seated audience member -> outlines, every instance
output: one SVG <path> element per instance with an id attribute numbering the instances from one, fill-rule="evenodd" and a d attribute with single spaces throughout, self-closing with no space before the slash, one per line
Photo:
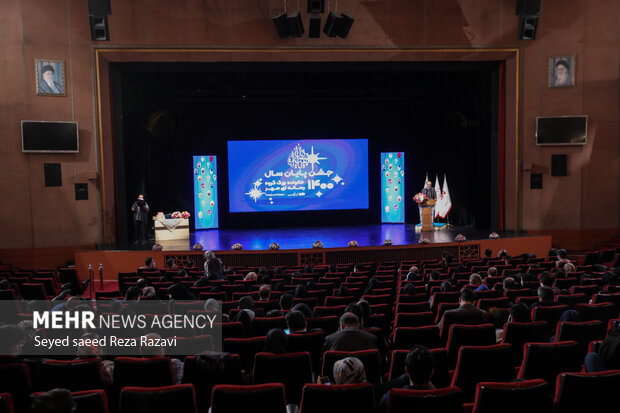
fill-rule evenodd
<path id="1" fill-rule="evenodd" d="M 564 264 L 563 268 L 566 275 L 566 277 L 572 277 L 568 274 L 572 273 L 575 273 L 576 271 L 576 267 L 570 262 L 568 262 Z"/>
<path id="2" fill-rule="evenodd" d="M 0 291 L 9 290 L 10 288 L 10 283 L 6 278 L 2 278 L 1 280 L 0 278 Z"/>
<path id="3" fill-rule="evenodd" d="M 504 291 L 505 290 L 511 289 L 515 289 L 517 288 L 517 284 L 514 278 L 512 277 L 506 277 L 502 282 Z"/>
<path id="4" fill-rule="evenodd" d="M 259 289 L 259 301 L 268 301 L 271 293 L 271 287 L 268 285 L 262 285 Z"/>
<path id="5" fill-rule="evenodd" d="M 357 303 L 360 307 L 362 310 L 362 325 L 365 325 L 369 319 L 372 313 L 372 310 L 369 303 L 364 299 L 360 299 Z"/>
<path id="6" fill-rule="evenodd" d="M 409 379 L 408 384 L 403 387 L 404 389 L 421 390 L 434 390 L 435 387 L 430 380 L 434 372 L 435 360 L 429 349 L 421 345 L 414 345 L 405 360 L 405 371 Z M 389 400 L 389 391 L 381 398 L 380 407 L 384 409 L 386 408 Z"/>
<path id="7" fill-rule="evenodd" d="M 175 258 L 171 257 L 166 260 L 166 268 L 169 269 L 177 269 L 177 266 Z"/>
<path id="8" fill-rule="evenodd" d="M 601 344 L 596 352 L 588 353 L 585 358 L 584 363 L 587 372 L 596 372 L 608 370 L 620 370 L 620 327 L 615 326 L 610 332 L 605 340 Z"/>
<path id="9" fill-rule="evenodd" d="M 355 273 L 359 272 L 363 272 L 367 271 L 366 267 L 362 264 L 360 263 L 356 263 L 354 266 L 353 272 Z"/>
<path id="10" fill-rule="evenodd" d="M 292 310 L 288 312 L 286 318 L 287 324 L 290 334 L 298 334 L 307 332 L 307 327 L 306 316 L 300 311 Z"/>
<path id="11" fill-rule="evenodd" d="M 488 276 L 494 277 L 498 276 L 498 271 L 496 267 L 493 266 L 488 268 L 487 273 Z"/>
<path id="12" fill-rule="evenodd" d="M 421 279 L 419 272 L 419 270 L 417 266 L 413 266 L 409 268 L 409 271 L 406 277 L 406 280 L 409 281 L 416 281 Z"/>
<path id="13" fill-rule="evenodd" d="M 297 298 L 307 298 L 308 296 L 308 290 L 306 285 L 304 284 L 300 284 L 295 288 L 294 293 L 294 297 Z"/>
<path id="14" fill-rule="evenodd" d="M 226 278 L 224 272 L 224 268 L 220 260 L 216 258 L 208 260 L 204 263 L 205 277 L 209 280 L 225 280 Z"/>
<path id="15" fill-rule="evenodd" d="M 358 319 L 360 323 L 360 327 L 364 329 L 364 312 L 362 308 L 358 303 L 354 303 L 352 302 L 347 305 L 345 309 L 345 312 L 349 312 L 355 314 Z"/>
<path id="16" fill-rule="evenodd" d="M 333 373 L 335 384 L 354 384 L 365 383 L 366 381 L 365 371 L 363 363 L 357 357 L 346 357 L 346 358 L 336 361 L 333 366 Z M 329 378 L 325 376 L 318 378 L 318 384 L 329 384 Z"/>
<path id="17" fill-rule="evenodd" d="M 279 303 L 281 311 L 287 311 L 291 309 L 293 302 L 294 298 L 292 294 L 287 293 L 280 295 Z"/>
<path id="18" fill-rule="evenodd" d="M 469 279 L 469 284 L 474 290 L 475 291 L 487 291 L 488 289 L 487 285 L 482 284 L 482 280 L 480 275 L 477 273 L 472 273 Z"/>
<path id="19" fill-rule="evenodd" d="M 151 257 L 147 257 L 145 260 L 145 266 L 141 267 L 139 267 L 139 270 L 144 271 L 155 271 L 159 270 L 157 269 L 155 260 Z"/>
<path id="20" fill-rule="evenodd" d="M 555 267 L 558 268 L 563 268 L 564 264 L 569 263 L 570 263 L 570 260 L 568 260 L 567 255 L 567 251 L 564 249 L 559 249 L 555 252 L 557 252 L 557 258 Z"/>
<path id="21" fill-rule="evenodd" d="M 443 251 L 442 252 L 442 257 L 440 261 L 440 263 L 443 268 L 447 268 L 454 258 L 454 256 L 447 251 L 445 250 Z"/>
<path id="22" fill-rule="evenodd" d="M 342 285 L 335 291 L 334 296 L 339 297 L 347 297 L 351 295 L 351 293 L 349 289 L 346 286 Z"/>
<path id="23" fill-rule="evenodd" d="M 531 322 L 530 309 L 526 304 L 522 303 L 518 303 L 511 306 L 508 318 L 507 323 L 516 322 L 524 323 Z M 496 342 L 499 343 L 503 340 L 503 328 L 496 328 Z"/>
<path id="24" fill-rule="evenodd" d="M 440 331 L 446 314 L 447 313 L 477 314 L 480 320 L 478 321 L 483 324 L 487 318 L 487 312 L 478 308 L 474 305 L 476 298 L 475 292 L 468 288 L 463 288 L 460 293 L 459 302 L 459 308 L 448 310 L 445 312 L 438 324 Z"/>
<path id="25" fill-rule="evenodd" d="M 111 385 L 113 380 L 114 362 L 113 360 L 102 360 L 103 351 L 99 345 L 93 344 L 86 345 L 87 339 L 96 340 L 100 339 L 99 335 L 95 333 L 85 333 L 80 338 L 86 340 L 77 349 L 76 355 L 78 359 L 85 359 L 96 358 L 100 360 L 105 385 Z"/>
<path id="26" fill-rule="evenodd" d="M 244 296 L 239 299 L 238 305 L 238 309 L 247 309 L 251 310 L 255 308 L 255 304 L 253 298 L 250 296 Z"/>
<path id="27" fill-rule="evenodd" d="M 454 286 L 453 285 L 450 281 L 443 281 L 440 286 L 440 292 L 454 292 L 455 290 Z"/>
<path id="28" fill-rule="evenodd" d="M 371 349 L 378 349 L 378 341 L 376 336 L 359 328 L 360 324 L 358 317 L 354 314 L 346 311 L 340 318 L 339 330 L 325 338 L 323 351 L 355 351 Z"/>
<path id="29" fill-rule="evenodd" d="M 212 298 L 210 298 L 206 300 L 205 301 L 203 309 L 208 313 L 217 313 L 221 312 L 221 307 L 220 303 L 216 300 Z"/>
<path id="30" fill-rule="evenodd" d="M 69 390 L 61 388 L 56 388 L 32 397 L 30 413 L 71 413 L 75 411 L 76 405 Z"/>
<path id="31" fill-rule="evenodd" d="M 492 258 L 492 250 L 488 248 L 486 249 L 485 249 L 484 253 L 484 257 L 482 258 L 488 259 Z"/>
<path id="32" fill-rule="evenodd" d="M 405 295 L 411 296 L 415 296 L 416 294 L 416 290 L 415 285 L 411 284 L 412 283 L 407 283 L 403 288 L 402 294 Z"/>
<path id="33" fill-rule="evenodd" d="M 17 359 L 17 357 L 21 354 L 23 345 L 25 340 L 25 332 L 20 326 L 9 324 L 0 325 L 0 358 L 2 362 L 9 362 Z"/>
<path id="34" fill-rule="evenodd" d="M 156 333 L 149 333 L 145 335 L 146 339 L 142 345 L 142 341 L 139 349 L 140 353 L 143 357 L 165 357 L 165 350 L 164 346 L 155 344 L 162 337 Z M 173 369 L 175 384 L 180 384 L 183 376 L 184 366 L 182 361 L 171 356 L 170 359 Z"/>
<path id="35" fill-rule="evenodd" d="M 530 309 L 539 306 L 554 306 L 558 304 L 554 302 L 554 297 L 555 295 L 553 289 L 546 287 L 538 287 L 538 301 L 531 304 Z"/>
<path id="36" fill-rule="evenodd" d="M 142 300 L 155 300 L 159 299 L 156 292 L 155 288 L 151 286 L 146 286 L 142 291 Z"/>
<path id="37" fill-rule="evenodd" d="M 504 249 L 500 249 L 502 250 L 499 250 L 497 258 L 502 260 L 505 259 L 508 254 L 506 250 Z"/>
<path id="38" fill-rule="evenodd" d="M 440 271 L 434 270 L 430 272 L 429 277 L 431 281 L 437 281 L 440 279 L 441 275 Z"/>
<path id="39" fill-rule="evenodd" d="M 244 278 L 243 276 L 243 281 L 254 281 L 258 280 L 258 273 L 257 275 L 254 271 L 250 271 Z"/>
<path id="40" fill-rule="evenodd" d="M 288 337 L 282 329 L 276 328 L 272 328 L 267 334 L 265 340 L 265 344 L 262 352 L 281 354 L 288 353 L 289 351 Z"/>
<path id="41" fill-rule="evenodd" d="M 313 310 L 305 303 L 297 303 L 292 307 L 291 311 L 299 311 L 303 313 L 306 318 L 311 318 L 315 315 L 314 314 Z"/>

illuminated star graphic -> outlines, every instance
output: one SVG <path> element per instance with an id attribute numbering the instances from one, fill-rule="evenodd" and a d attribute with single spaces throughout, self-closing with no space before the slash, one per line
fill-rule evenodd
<path id="1" fill-rule="evenodd" d="M 262 183 L 262 178 L 257 179 L 254 183 L 254 186 L 257 187 L 259 187 Z"/>
<path id="2" fill-rule="evenodd" d="M 320 198 L 323 194 L 321 191 L 317 191 L 315 195 Z"/>
<path id="3" fill-rule="evenodd" d="M 341 183 L 339 182 L 343 180 L 342 179 L 338 174 L 333 178 L 331 179 L 337 183 L 335 184 Z"/>
<path id="4" fill-rule="evenodd" d="M 319 157 L 319 153 L 314 154 L 314 149 L 312 145 L 311 149 L 311 153 L 307 155 L 307 162 L 311 164 L 312 164 L 312 172 L 314 169 L 314 165 L 316 164 L 320 164 L 319 160 L 325 160 L 328 158 L 324 157 Z"/>
<path id="5" fill-rule="evenodd" d="M 259 199 L 266 194 L 255 185 L 248 193 L 245 193 L 245 194 L 250 196 L 255 202 L 256 203 L 258 199 Z"/>

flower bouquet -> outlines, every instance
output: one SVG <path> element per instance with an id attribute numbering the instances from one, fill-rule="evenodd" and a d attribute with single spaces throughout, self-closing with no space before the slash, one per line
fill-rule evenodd
<path id="1" fill-rule="evenodd" d="M 192 248 L 194 249 L 192 250 L 199 251 L 203 250 L 203 245 L 199 243 L 195 243 L 197 244 L 194 244 Z"/>
<path id="2" fill-rule="evenodd" d="M 348 247 L 358 247 L 358 242 L 354 240 L 352 240 L 348 243 Z"/>
<path id="3" fill-rule="evenodd" d="M 430 239 L 428 238 L 422 238 L 419 240 L 419 244 L 428 244 L 430 243 Z"/>
<path id="4" fill-rule="evenodd" d="M 269 249 L 272 250 L 278 250 L 280 249 L 280 245 L 278 243 L 274 242 L 270 244 Z"/>
<path id="5" fill-rule="evenodd" d="M 383 246 L 391 246 L 393 244 L 391 239 L 387 239 L 383 241 Z"/>
<path id="6" fill-rule="evenodd" d="M 163 246 L 159 243 L 157 242 L 153 245 L 152 250 L 155 251 L 161 251 L 163 250 Z"/>
<path id="7" fill-rule="evenodd" d="M 323 245 L 321 241 L 318 240 L 313 243 L 312 248 L 323 248 Z"/>
<path id="8" fill-rule="evenodd" d="M 425 194 L 421 193 L 417 193 L 413 198 L 414 201 L 419 205 L 425 202 L 428 198 Z"/>
<path id="9" fill-rule="evenodd" d="M 243 250 L 243 247 L 241 243 L 237 243 L 233 244 L 231 248 L 233 249 L 231 250 Z"/>
<path id="10" fill-rule="evenodd" d="M 493 232 L 489 234 L 489 239 L 496 239 L 500 238 L 499 234 L 495 233 L 497 232 Z"/>
<path id="11" fill-rule="evenodd" d="M 182 213 L 181 211 L 180 217 L 184 219 L 188 219 L 190 217 L 190 213 L 187 211 L 183 211 Z"/>
<path id="12" fill-rule="evenodd" d="M 466 241 L 466 237 L 462 234 L 459 233 L 455 238 L 455 241 L 460 242 Z"/>

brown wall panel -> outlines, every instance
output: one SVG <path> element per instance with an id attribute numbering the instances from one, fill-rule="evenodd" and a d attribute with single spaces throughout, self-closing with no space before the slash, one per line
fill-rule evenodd
<path id="1" fill-rule="evenodd" d="M 385 28 L 388 38 L 388 44 L 401 47 L 421 45 L 425 45 L 425 28 L 426 22 L 424 18 L 425 14 L 425 9 L 424 2 L 418 2 L 406 0 L 391 0 L 383 2 L 368 2 L 367 6 L 376 17 L 376 21 L 385 21 L 386 26 Z M 405 19 L 402 18 L 403 15 L 408 17 Z M 385 6 L 388 10 L 383 10 Z M 382 19 L 385 14 L 385 20 Z"/>
<path id="2" fill-rule="evenodd" d="M 469 44 L 464 34 L 465 18 L 463 14 L 461 0 L 434 0 L 425 2 L 426 8 L 426 46 L 464 46 Z"/>
<path id="3" fill-rule="evenodd" d="M 500 39 L 501 15 L 501 0 L 462 0 L 462 10 L 464 18 L 464 31 L 467 42 L 473 46 L 482 46 L 498 44 Z"/>
<path id="4" fill-rule="evenodd" d="M 149 43 L 164 45 L 187 45 L 189 40 L 189 26 L 186 24 L 189 8 L 187 0 L 170 1 L 168 0 L 148 0 L 148 23 Z"/>
<path id="5" fill-rule="evenodd" d="M 110 15 L 108 19 L 111 32 L 110 39 L 114 44 L 127 45 L 145 45 L 150 44 L 149 39 L 148 15 L 149 11 L 148 4 L 148 0 L 134 0 L 130 1 L 122 0 L 111 0 L 112 15 Z"/>

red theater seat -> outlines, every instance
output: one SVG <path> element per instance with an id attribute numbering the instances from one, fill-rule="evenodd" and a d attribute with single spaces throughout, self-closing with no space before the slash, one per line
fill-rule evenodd
<path id="1" fill-rule="evenodd" d="M 583 360 L 580 356 L 579 344 L 575 340 L 555 343 L 529 343 L 525 344 L 523 360 L 517 378 L 526 380 L 540 378 L 550 384 L 550 391 L 553 392 L 556 377 L 559 373 L 568 372 L 580 372 Z"/>
<path id="2" fill-rule="evenodd" d="M 43 380 L 43 390 L 48 390 L 59 387 L 67 389 L 72 392 L 84 390 L 103 389 L 104 387 L 102 370 L 100 360 L 96 359 L 83 359 L 79 360 L 44 360 L 41 366 L 41 373 Z"/>
<path id="3" fill-rule="evenodd" d="M 476 391 L 475 402 L 473 408 L 473 413 L 522 413 L 526 412 L 530 413 L 550 413 L 551 409 L 551 401 L 549 397 L 549 386 L 542 378 L 509 383 L 491 382 L 481 382 L 477 384 Z"/>
<path id="4" fill-rule="evenodd" d="M 14 407 L 12 395 L 9 393 L 0 393 L 0 413 L 14 413 Z"/>
<path id="5" fill-rule="evenodd" d="M 11 363 L 7 364 L 0 364 L 0 393 L 9 393 L 12 395 L 15 409 L 17 413 L 30 411 L 30 401 L 29 397 L 32 392 L 33 388 L 30 376 L 30 371 L 28 365 L 24 363 Z"/>
<path id="6" fill-rule="evenodd" d="M 429 412 L 438 413 L 463 413 L 463 399 L 461 390 L 455 387 L 443 388 L 445 389 L 428 390 L 392 389 L 390 392 L 387 413 L 394 413 Z"/>
<path id="7" fill-rule="evenodd" d="M 399 327 L 395 329 L 394 338 L 394 349 L 404 349 L 409 350 L 414 345 L 418 344 L 423 345 L 429 348 L 437 348 L 442 347 L 441 341 L 439 335 L 439 328 L 435 325 L 429 325 L 431 326 L 415 327 Z"/>
<path id="8" fill-rule="evenodd" d="M 544 342 L 549 340 L 549 333 L 550 325 L 545 321 L 539 321 L 537 322 L 524 323 L 516 322 L 505 323 L 504 327 L 502 343 L 507 343 L 512 345 L 513 356 L 512 358 L 514 367 L 520 365 L 523 357 L 523 352 L 524 344 L 530 342 Z"/>
<path id="9" fill-rule="evenodd" d="M 240 413 L 255 412 L 286 413 L 286 402 L 284 389 L 284 385 L 280 383 L 271 383 L 269 384 L 249 385 L 245 386 L 225 385 L 217 385 L 213 388 L 212 397 L 211 413 Z"/>
<path id="10" fill-rule="evenodd" d="M 100 389 L 96 390 L 88 390 L 72 392 L 72 398 L 76 405 L 75 413 L 108 413 L 109 411 L 108 399 L 105 391 Z"/>
<path id="11" fill-rule="evenodd" d="M 620 387 L 620 370 L 611 370 L 595 373 L 562 373 L 557 376 L 556 383 L 556 391 L 554 401 L 554 411 L 558 413 L 581 412 L 618 412 L 618 405 L 617 392 Z"/>
<path id="12" fill-rule="evenodd" d="M 241 359 L 242 368 L 247 372 L 252 371 L 255 355 L 263 350 L 265 343 L 265 336 L 260 337 L 246 338 L 232 338 L 224 339 L 223 344 L 223 351 L 233 354 L 238 354 Z"/>
<path id="13" fill-rule="evenodd" d="M 453 324 L 450 329 L 446 346 L 449 365 L 451 367 L 455 366 L 457 361 L 459 350 L 461 346 L 487 346 L 495 344 L 496 340 L 495 332 L 495 328 L 493 324 L 470 325 L 465 325 Z"/>
<path id="14" fill-rule="evenodd" d="M 443 348 L 429 349 L 435 360 L 435 367 L 431 381 L 436 388 L 450 387 L 450 375 L 447 360 L 447 351 Z M 389 380 L 393 380 L 404 374 L 405 374 L 405 359 L 410 350 L 392 350 L 389 375 Z"/>
<path id="15" fill-rule="evenodd" d="M 193 384 L 181 384 L 162 387 L 126 387 L 122 389 L 120 397 L 120 406 L 119 413 L 168 413 L 172 412 L 197 413 L 197 407 Z"/>
<path id="16" fill-rule="evenodd" d="M 300 409 L 300 413 L 341 413 L 345 412 L 368 413 L 374 413 L 374 396 L 372 384 L 367 383 L 359 384 L 329 385 L 315 384 L 307 384 L 303 389 L 303 394 Z"/>
<path id="17" fill-rule="evenodd" d="M 207 411 L 211 404 L 211 396 L 213 387 L 218 384 L 229 384 L 238 385 L 243 384 L 242 370 L 240 357 L 235 354 L 213 354 L 204 356 L 189 356 L 184 359 L 184 369 L 182 383 L 189 383 L 193 384 L 196 392 L 199 411 Z"/>
<path id="18" fill-rule="evenodd" d="M 312 371 L 310 355 L 308 352 L 298 352 L 296 353 L 277 354 L 265 353 L 257 353 L 255 357 L 253 376 L 254 384 L 279 382 L 285 385 L 286 400 L 290 403 L 299 404 L 301 400 L 302 390 L 305 384 L 312 383 Z"/>

